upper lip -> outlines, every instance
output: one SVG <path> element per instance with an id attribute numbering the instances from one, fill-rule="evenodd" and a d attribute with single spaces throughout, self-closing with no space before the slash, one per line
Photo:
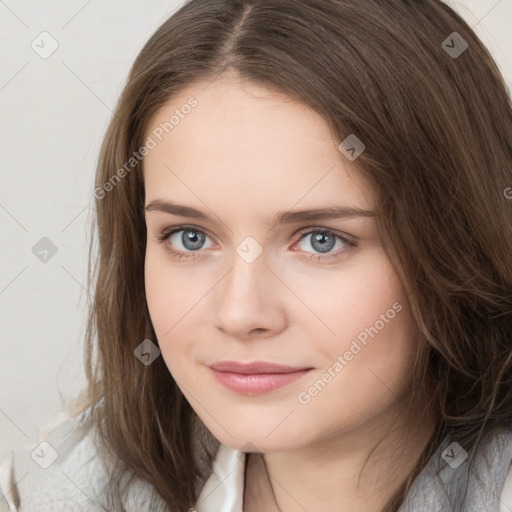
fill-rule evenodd
<path id="1" fill-rule="evenodd" d="M 223 372 L 229 372 L 241 374 L 250 374 L 291 373 L 308 369 L 312 367 L 295 367 L 280 365 L 269 362 L 259 361 L 248 363 L 243 363 L 231 361 L 220 361 L 209 365 L 212 369 Z"/>

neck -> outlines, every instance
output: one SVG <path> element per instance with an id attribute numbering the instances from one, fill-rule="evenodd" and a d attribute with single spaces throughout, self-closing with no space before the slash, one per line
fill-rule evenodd
<path id="1" fill-rule="evenodd" d="M 434 432 L 436 422 L 433 416 L 419 418 L 417 414 L 404 415 L 404 407 L 400 404 L 394 414 L 388 415 L 388 422 L 381 416 L 348 432 L 290 451 L 248 455 L 246 470 L 246 490 L 244 494 L 244 512 L 253 512 L 263 510 L 270 512 L 302 512 L 306 510 L 339 511 L 342 504 L 344 512 L 383 511 L 385 506 L 410 475 Z"/>

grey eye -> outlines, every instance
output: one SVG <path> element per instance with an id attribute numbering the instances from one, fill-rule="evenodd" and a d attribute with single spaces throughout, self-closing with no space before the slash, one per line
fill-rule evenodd
<path id="1" fill-rule="evenodd" d="M 203 245 L 207 237 L 205 234 L 198 230 L 190 229 L 186 229 L 177 231 L 171 235 L 170 239 L 172 244 L 179 250 L 190 251 L 196 251 L 203 248 Z M 181 242 L 182 247 L 178 246 Z"/>

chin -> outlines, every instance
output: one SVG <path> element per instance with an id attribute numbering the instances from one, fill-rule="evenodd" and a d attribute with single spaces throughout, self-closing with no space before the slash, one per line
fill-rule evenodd
<path id="1" fill-rule="evenodd" d="M 238 431 L 236 433 L 231 430 L 228 430 L 232 436 L 221 429 L 221 433 L 217 430 L 211 431 L 215 438 L 222 444 L 234 449 L 249 452 L 260 452 L 265 453 L 291 450 L 297 448 L 300 443 L 296 443 L 287 433 L 283 431 L 285 438 L 281 438 L 276 435 L 274 439 L 271 439 L 272 433 L 269 437 L 268 434 L 272 429 L 265 428 L 260 432 L 254 432 L 254 429 L 247 429 L 246 433 Z"/>

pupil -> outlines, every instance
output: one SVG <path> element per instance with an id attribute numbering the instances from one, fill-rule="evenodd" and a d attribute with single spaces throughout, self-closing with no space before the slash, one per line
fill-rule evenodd
<path id="1" fill-rule="evenodd" d="M 312 244 L 315 249 L 321 252 L 327 252 L 331 250 L 334 245 L 334 238 L 329 236 L 328 234 L 318 233 L 313 238 L 313 242 Z M 315 247 L 316 242 L 320 243 L 319 247 Z"/>
<path id="2" fill-rule="evenodd" d="M 196 231 L 184 231 L 182 237 L 182 241 L 185 247 L 190 250 L 199 249 L 203 241 L 203 235 L 199 235 Z"/>

